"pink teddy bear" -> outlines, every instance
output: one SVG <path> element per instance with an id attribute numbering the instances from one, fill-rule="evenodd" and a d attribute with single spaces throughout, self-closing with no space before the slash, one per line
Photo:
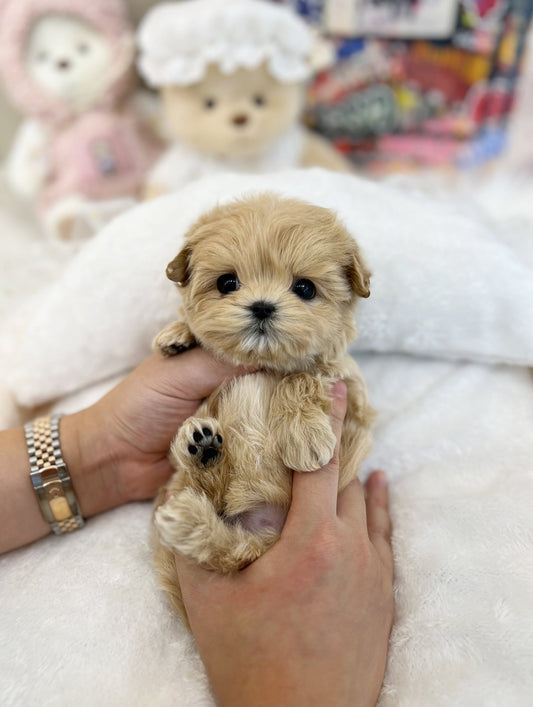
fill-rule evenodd
<path id="1" fill-rule="evenodd" d="M 135 84 L 134 61 L 134 36 L 122 0 L 4 0 L 0 5 L 0 72 L 15 104 L 27 117 L 20 128 L 6 166 L 7 181 L 19 195 L 36 201 L 38 211 L 48 232 L 57 237 L 65 239 L 92 233 L 111 217 L 131 205 L 140 194 L 146 172 L 161 151 L 161 145 L 131 93 Z"/>

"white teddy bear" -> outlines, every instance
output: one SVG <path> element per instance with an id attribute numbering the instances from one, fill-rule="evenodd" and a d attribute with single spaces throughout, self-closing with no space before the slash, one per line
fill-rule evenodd
<path id="1" fill-rule="evenodd" d="M 350 165 L 331 145 L 299 124 L 299 118 L 304 104 L 306 84 L 313 70 L 314 45 L 312 32 L 304 22 L 288 8 L 260 0 L 191 0 L 157 5 L 147 15 L 141 25 L 138 36 L 140 50 L 139 71 L 150 86 L 160 89 L 169 135 L 174 144 L 148 174 L 146 195 L 151 196 L 179 189 L 192 180 L 208 174 L 227 171 L 261 173 L 292 167 L 317 165 L 340 171 L 350 171 Z"/>

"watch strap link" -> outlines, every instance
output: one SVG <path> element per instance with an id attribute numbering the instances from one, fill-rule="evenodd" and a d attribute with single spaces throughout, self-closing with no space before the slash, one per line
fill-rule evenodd
<path id="1" fill-rule="evenodd" d="M 84 523 L 68 470 L 62 456 L 59 437 L 59 423 L 61 416 L 57 415 L 50 417 L 40 417 L 26 424 L 24 428 L 30 463 L 30 477 L 42 514 L 56 535 L 67 533 L 83 527 Z"/>

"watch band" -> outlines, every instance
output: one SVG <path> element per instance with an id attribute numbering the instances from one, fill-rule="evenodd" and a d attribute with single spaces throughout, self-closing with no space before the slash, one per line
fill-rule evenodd
<path id="1" fill-rule="evenodd" d="M 60 415 L 49 417 L 40 417 L 26 424 L 24 428 L 30 463 L 30 478 L 39 503 L 42 514 L 56 535 L 71 532 L 83 527 L 84 523 L 68 470 L 62 457 L 59 436 L 59 425 Z"/>

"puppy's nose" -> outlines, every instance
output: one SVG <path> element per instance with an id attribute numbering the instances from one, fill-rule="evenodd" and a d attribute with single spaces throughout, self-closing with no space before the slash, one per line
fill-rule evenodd
<path id="1" fill-rule="evenodd" d="M 272 315 L 276 311 L 276 307 L 274 304 L 264 301 L 259 301 L 252 303 L 249 308 L 257 319 L 262 320 L 266 319 Z"/>
<path id="2" fill-rule="evenodd" d="M 245 126 L 249 119 L 247 114 L 242 113 L 240 114 L 234 115 L 232 119 L 233 124 L 237 126 Z"/>
<path id="3" fill-rule="evenodd" d="M 65 59 L 61 59 L 56 62 L 56 64 L 57 68 L 61 70 L 68 70 L 70 67 L 70 61 L 69 61 Z"/>

